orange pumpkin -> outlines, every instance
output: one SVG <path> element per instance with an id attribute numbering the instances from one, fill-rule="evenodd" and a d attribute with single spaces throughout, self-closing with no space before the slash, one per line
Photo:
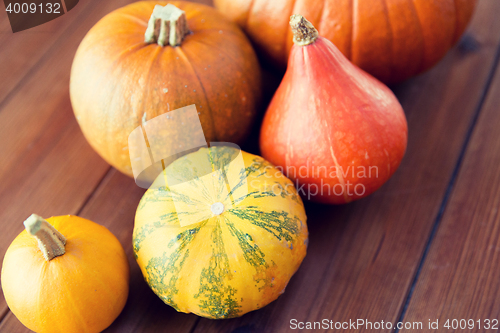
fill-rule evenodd
<path id="1" fill-rule="evenodd" d="M 79 217 L 70 215 L 53 217 L 45 220 L 38 216 L 33 215 L 24 222 L 26 229 L 19 234 L 9 247 L 4 258 L 1 275 L 2 288 L 7 304 L 16 317 L 28 328 L 38 333 L 89 332 L 100 332 L 109 326 L 121 312 L 127 300 L 129 284 L 129 267 L 125 252 L 117 238 L 103 226 Z"/>
<path id="2" fill-rule="evenodd" d="M 387 83 L 400 81 L 424 71 L 438 62 L 459 38 L 465 29 L 472 15 L 476 0 L 295 0 L 214 0 L 216 6 L 230 18 L 241 26 L 265 57 L 284 68 L 293 44 L 292 35 L 288 27 L 288 19 L 291 14 L 300 14 L 307 18 L 319 31 L 320 35 L 332 41 L 343 54 L 355 64 L 379 79 Z"/>
<path id="3" fill-rule="evenodd" d="M 242 143 L 249 132 L 260 97 L 260 67 L 252 46 L 241 30 L 213 8 L 195 3 L 173 1 L 169 2 L 142 1 L 134 3 L 114 11 L 103 18 L 90 30 L 78 48 L 71 71 L 70 92 L 73 109 L 80 126 L 89 143 L 106 161 L 122 172 L 132 176 L 132 171 L 128 148 L 128 138 L 132 131 L 149 120 L 173 110 L 194 104 L 197 109 L 206 140 Z M 186 136 L 186 129 L 179 128 L 176 132 L 168 135 L 173 143 L 176 137 Z M 163 5 L 174 4 L 165 9 L 155 9 L 155 5 Z M 160 31 L 160 25 L 167 29 Z"/>
<path id="4" fill-rule="evenodd" d="M 320 36 L 314 26 L 301 15 L 292 15 L 290 22 L 294 36 L 294 44 L 286 73 L 266 112 L 261 130 L 260 147 L 263 156 L 286 173 L 288 177 L 296 182 L 300 194 L 310 200 L 323 203 L 342 204 L 368 196 L 382 186 L 399 167 L 407 146 L 407 122 L 402 108 L 397 99 L 389 88 L 348 61 L 330 41 Z"/>

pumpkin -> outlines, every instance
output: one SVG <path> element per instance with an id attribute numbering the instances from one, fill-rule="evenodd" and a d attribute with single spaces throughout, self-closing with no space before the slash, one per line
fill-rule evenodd
<path id="1" fill-rule="evenodd" d="M 129 284 L 129 267 L 125 253 L 120 243 L 114 235 L 104 227 L 85 219 L 72 215 L 52 217 L 45 220 L 36 215 L 31 215 L 24 223 L 26 229 L 19 234 L 8 248 L 4 258 L 1 274 L 1 283 L 6 302 L 13 313 L 27 328 L 39 333 L 48 332 L 52 333 L 63 332 L 100 332 L 110 325 L 120 313 L 127 300 Z"/>
<path id="2" fill-rule="evenodd" d="M 174 110 L 191 105 L 196 106 L 206 141 L 222 141 L 240 144 L 249 134 L 260 97 L 260 67 L 254 51 L 248 40 L 238 27 L 213 8 L 195 3 L 173 1 L 167 6 L 167 2 L 142 1 L 131 4 L 110 13 L 100 20 L 87 34 L 79 46 L 73 62 L 70 81 L 70 98 L 76 118 L 88 142 L 108 163 L 129 176 L 133 175 L 129 153 L 128 138 L 131 133 L 149 120 Z M 169 141 L 173 142 L 190 132 L 189 128 L 180 127 L 169 133 Z"/>
<path id="3" fill-rule="evenodd" d="M 293 45 L 292 36 L 288 28 L 288 15 L 296 13 L 308 18 L 322 36 L 333 42 L 348 59 L 369 73 L 386 83 L 399 82 L 424 71 L 438 62 L 459 39 L 471 18 L 476 0 L 298 0 L 294 1 L 284 0 L 214 0 L 215 5 L 231 19 L 240 25 L 263 55 L 274 64 L 283 68 L 287 65 L 288 56 Z"/>
<path id="4" fill-rule="evenodd" d="M 405 152 L 407 143 L 407 123 L 402 107 L 389 88 L 351 63 L 329 40 L 320 36 L 312 24 L 300 15 L 293 15 L 290 22 L 294 36 L 294 46 L 291 52 L 287 71 L 266 112 L 261 129 L 260 146 L 263 157 L 279 167 L 300 186 L 299 192 L 312 201 L 337 204 L 345 203 L 370 195 L 389 179 L 399 166 Z"/>
<path id="5" fill-rule="evenodd" d="M 306 255 L 308 236 L 305 211 L 301 199 L 292 183 L 277 169 L 262 158 L 231 147 L 215 147 L 201 149 L 177 160 L 168 166 L 142 198 L 137 210 L 133 235 L 133 247 L 138 263 L 149 286 L 164 302 L 179 311 L 216 319 L 237 317 L 263 307 L 274 300 L 280 295 Z"/>

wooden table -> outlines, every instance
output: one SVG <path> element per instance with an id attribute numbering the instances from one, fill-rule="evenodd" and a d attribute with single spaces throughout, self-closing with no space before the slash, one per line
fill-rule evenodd
<path id="1" fill-rule="evenodd" d="M 76 214 L 105 225 L 120 239 L 128 255 L 131 268 L 131 288 L 128 302 L 122 314 L 107 331 L 114 332 L 275 332 L 292 330 L 291 319 L 301 322 L 328 320 L 346 322 L 362 319 L 374 322 L 422 322 L 424 329 L 404 330 L 400 332 L 429 332 L 428 322 L 439 320 L 440 332 L 449 331 L 442 327 L 447 319 L 472 319 L 477 322 L 474 331 L 483 333 L 486 320 L 500 319 L 500 117 L 500 0 L 479 0 L 473 20 L 461 42 L 431 71 L 393 87 L 406 112 L 409 125 L 409 141 L 407 153 L 400 168 L 391 180 L 371 197 L 343 206 L 326 206 L 307 204 L 310 243 L 307 257 L 282 296 L 266 307 L 237 319 L 215 321 L 177 312 L 163 303 L 147 286 L 132 255 L 131 238 L 135 210 L 144 190 L 105 163 L 87 144 L 73 116 L 68 93 L 70 67 L 76 49 L 85 34 L 96 21 L 110 11 L 131 2 L 126 0 L 82 0 L 70 13 L 41 26 L 14 34 L 10 30 L 5 12 L 0 6 L 0 257 L 22 228 L 22 221 L 33 212 L 44 216 Z M 10 311 L 0 294 L 0 332 L 27 332 Z M 344 331 L 396 331 L 392 329 L 350 329 Z M 483 328 L 478 330 L 477 320 L 482 320 Z"/>

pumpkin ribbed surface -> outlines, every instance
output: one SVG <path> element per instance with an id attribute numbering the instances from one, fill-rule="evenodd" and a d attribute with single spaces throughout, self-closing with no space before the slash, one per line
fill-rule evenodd
<path id="1" fill-rule="evenodd" d="M 301 14 L 315 26 L 321 35 L 331 41 L 348 59 L 361 68 L 386 83 L 397 82 L 426 70 L 439 61 L 461 36 L 472 16 L 476 0 L 271 0 L 214 0 L 216 7 L 234 21 L 240 25 L 264 56 L 284 69 L 293 44 L 291 32 L 287 24 L 291 14 Z"/>
<path id="2" fill-rule="evenodd" d="M 298 268 L 306 253 L 308 234 L 304 207 L 292 183 L 274 166 L 260 157 L 228 147 L 205 148 L 176 160 L 157 179 L 141 200 L 137 211 L 133 239 L 133 246 L 138 263 L 146 280 L 154 292 L 165 302 L 181 312 L 190 312 L 209 318 L 227 318 L 236 317 L 264 306 L 277 298 L 284 290 L 289 280 Z"/>
<path id="3" fill-rule="evenodd" d="M 100 20 L 88 33 L 78 48 L 72 67 L 70 82 L 70 96 L 74 112 L 82 131 L 89 143 L 108 163 L 129 176 L 133 175 L 129 152 L 129 136 L 134 130 L 148 121 L 171 111 L 190 105 L 196 106 L 203 131 L 207 141 L 222 141 L 240 144 L 245 140 L 250 131 L 260 98 L 261 90 L 260 85 L 261 81 L 259 64 L 251 44 L 240 29 L 213 8 L 199 4 L 182 1 L 140 1 L 115 10 Z M 170 4 L 185 12 L 188 33 L 178 46 L 161 46 L 154 42 L 145 43 L 145 34 L 149 21 L 156 5 L 164 6 Z M 170 138 L 185 137 L 186 128 L 180 128 L 168 134 Z"/>

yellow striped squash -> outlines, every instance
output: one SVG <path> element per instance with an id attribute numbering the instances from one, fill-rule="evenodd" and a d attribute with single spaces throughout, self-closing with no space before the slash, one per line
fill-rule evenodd
<path id="1" fill-rule="evenodd" d="M 276 168 L 262 158 L 231 147 L 218 146 L 199 150 L 175 161 L 164 170 L 143 197 L 137 209 L 133 238 L 133 247 L 137 261 L 149 286 L 163 301 L 179 311 L 216 319 L 237 317 L 267 305 L 280 295 L 306 255 L 308 236 L 304 206 L 293 184 Z"/>

